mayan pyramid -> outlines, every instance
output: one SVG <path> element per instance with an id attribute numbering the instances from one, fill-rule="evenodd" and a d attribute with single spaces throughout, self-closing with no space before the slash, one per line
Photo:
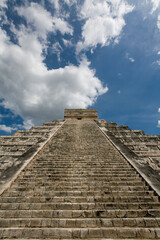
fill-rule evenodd
<path id="1" fill-rule="evenodd" d="M 108 122 L 104 120 L 98 120 L 96 109 L 65 109 L 64 120 L 58 120 L 51 122 L 46 122 L 41 126 L 33 127 L 29 130 L 16 132 L 11 136 L 0 136 L 0 239 L 98 239 L 160 239 L 160 203 L 159 199 L 160 193 L 160 136 L 154 135 L 148 135 L 139 130 L 135 131 L 126 126 L 119 126 L 112 122 Z"/>

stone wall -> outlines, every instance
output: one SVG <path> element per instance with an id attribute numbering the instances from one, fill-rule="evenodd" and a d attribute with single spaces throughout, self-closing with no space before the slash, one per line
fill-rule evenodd
<path id="1" fill-rule="evenodd" d="M 80 120 L 84 119 L 82 120 L 87 119 L 85 120 L 90 119 L 97 119 L 98 116 L 97 111 L 96 109 L 65 109 L 64 113 L 64 117 L 65 121 L 67 119 L 76 119 Z"/>

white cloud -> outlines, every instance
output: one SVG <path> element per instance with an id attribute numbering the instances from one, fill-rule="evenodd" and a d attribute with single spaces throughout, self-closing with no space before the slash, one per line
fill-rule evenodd
<path id="1" fill-rule="evenodd" d="M 153 14 L 156 10 L 160 10 L 160 0 L 150 0 L 151 4 L 152 4 L 152 8 L 150 13 Z M 160 28 L 160 13 L 157 18 L 157 26 L 159 30 Z"/>
<path id="2" fill-rule="evenodd" d="M 53 23 L 55 30 L 58 30 L 63 34 L 67 33 L 72 35 L 73 34 L 73 30 L 72 28 L 67 22 L 60 18 L 53 18 Z"/>
<path id="3" fill-rule="evenodd" d="M 33 125 L 34 127 L 34 125 L 31 119 L 26 120 L 28 119 L 26 119 L 23 123 L 23 125 L 19 127 L 26 129 L 27 130 L 31 128 Z"/>
<path id="4" fill-rule="evenodd" d="M 3 106 L 12 110 L 14 114 L 19 114 L 24 120 L 23 126 L 18 126 L 27 129 L 34 124 L 40 124 L 44 122 L 60 118 L 63 118 L 63 114 L 64 108 L 86 108 L 94 103 L 98 96 L 107 92 L 108 88 L 103 86 L 102 82 L 95 76 L 95 71 L 90 68 L 90 63 L 84 58 L 80 61 L 79 66 L 68 65 L 63 68 L 48 70 L 44 62 L 45 59 L 44 52 L 47 52 L 47 33 L 52 32 L 59 31 L 63 34 L 73 34 L 73 29 L 63 18 L 51 16 L 51 13 L 44 9 L 41 5 L 32 2 L 30 5 L 23 7 L 16 8 L 18 14 L 26 19 L 27 23 L 27 26 L 19 25 L 17 29 L 13 23 L 10 28 L 14 35 L 18 43 L 17 45 L 11 42 L 9 37 L 5 31 L 0 28 L 0 98 L 4 99 Z M 3 124 L 3 130 L 10 132 L 17 129 L 13 126 L 9 128 Z M 59 48 L 56 53 L 59 54 L 59 61 L 60 59 L 60 51 L 62 50 L 60 45 L 53 45 L 53 50 Z M 64 44 L 67 46 L 71 46 L 71 40 L 64 40 Z M 73 1 L 68 2 L 70 5 Z"/>
<path id="5" fill-rule="evenodd" d="M 17 33 L 20 44 L 19 46 L 10 42 L 4 31 L 0 30 L 0 43 L 1 47 L 0 52 L 0 71 L 1 75 L 0 82 L 0 97 L 5 99 L 3 103 L 5 107 L 10 109 L 15 113 L 20 115 L 26 121 L 32 124 L 38 124 L 47 121 L 59 118 L 63 118 L 63 112 L 64 108 L 85 108 L 93 104 L 97 97 L 104 93 L 109 89 L 107 87 L 103 87 L 101 82 L 95 75 L 94 70 L 90 69 L 89 64 L 86 59 L 82 60 L 79 66 L 70 65 L 63 68 L 48 70 L 47 69 L 43 61 L 44 59 L 42 55 L 43 49 L 43 45 L 39 42 L 35 33 L 30 33 L 26 32 L 26 29 L 23 29 Z"/>
<path id="6" fill-rule="evenodd" d="M 156 127 L 160 127 L 160 120 L 158 120 L 158 126 Z"/>
<path id="7" fill-rule="evenodd" d="M 153 63 L 156 64 L 154 63 L 158 64 L 160 67 L 160 60 L 158 60 Z"/>
<path id="8" fill-rule="evenodd" d="M 103 0 L 85 0 L 83 5 L 80 9 L 80 18 L 86 20 L 82 28 L 82 41 L 78 42 L 77 47 L 77 52 L 80 52 L 81 50 L 86 49 L 89 47 L 95 48 L 98 44 L 103 45 L 101 46 L 109 45 L 112 40 L 117 43 L 119 37 L 122 30 L 125 25 L 124 15 L 132 11 L 134 7 L 128 4 L 123 0 L 111 0 L 107 1 Z"/>
<path id="9" fill-rule="evenodd" d="M 61 58 L 60 60 L 60 55 L 62 51 L 62 48 L 60 44 L 58 43 L 60 42 L 57 42 L 52 45 L 52 48 L 53 54 L 54 52 L 57 56 L 58 61 L 60 62 Z"/>
<path id="10" fill-rule="evenodd" d="M 150 0 L 152 5 L 151 14 L 157 10 L 160 6 L 160 0 Z"/>
<path id="11" fill-rule="evenodd" d="M 132 62 L 136 62 L 134 61 L 136 60 L 131 57 L 127 58 Z"/>
<path id="12" fill-rule="evenodd" d="M 63 42 L 66 47 L 70 47 L 74 45 L 73 44 L 71 40 L 69 40 L 63 39 Z"/>
<path id="13" fill-rule="evenodd" d="M 0 130 L 3 131 L 8 132 L 6 133 L 11 133 L 11 132 L 16 130 L 18 129 L 14 128 L 4 125 L 0 125 Z"/>
<path id="14" fill-rule="evenodd" d="M 59 4 L 59 0 L 49 0 L 50 3 L 54 5 L 54 8 L 58 11 L 59 11 L 60 5 Z"/>
<path id="15" fill-rule="evenodd" d="M 7 8 L 7 1 L 9 0 L 0 0 L 0 8 Z"/>
<path id="16" fill-rule="evenodd" d="M 160 112 L 160 108 L 158 108 L 158 112 Z"/>
<path id="17" fill-rule="evenodd" d="M 127 59 L 131 62 L 133 62 L 131 63 L 135 62 L 135 60 L 132 56 L 131 58 L 130 55 L 127 51 L 125 55 L 126 59 Z"/>
<path id="18" fill-rule="evenodd" d="M 158 15 L 157 22 L 157 26 L 159 30 L 160 28 L 160 15 Z"/>
<path id="19" fill-rule="evenodd" d="M 18 7 L 16 9 L 19 15 L 25 17 L 27 23 L 33 25 L 36 31 L 39 36 L 44 38 L 48 32 L 55 32 L 58 30 L 63 34 L 68 33 L 66 34 L 71 34 L 73 33 L 73 29 L 72 28 L 63 18 L 53 17 L 52 17 L 50 12 L 49 12 L 40 5 L 36 3 L 30 2 L 32 3 L 28 6 Z"/>
<path id="20" fill-rule="evenodd" d="M 77 4 L 77 0 L 64 0 L 65 3 L 69 6 L 74 5 L 72 4 Z"/>

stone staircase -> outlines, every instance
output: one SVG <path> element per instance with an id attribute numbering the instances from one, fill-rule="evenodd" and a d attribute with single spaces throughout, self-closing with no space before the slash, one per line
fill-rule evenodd
<path id="1" fill-rule="evenodd" d="M 98 126 L 102 126 L 106 129 L 103 130 L 108 132 L 106 133 L 113 136 L 126 146 L 146 163 L 159 174 L 160 174 L 160 135 L 147 135 L 144 131 L 140 130 L 131 130 L 128 126 L 122 125 L 123 126 L 119 126 L 114 122 L 107 122 L 104 120 L 97 120 Z"/>
<path id="2" fill-rule="evenodd" d="M 17 131 L 11 136 L 0 136 L 0 195 L 2 191 L 3 193 L 4 185 L 5 185 L 12 181 L 17 172 L 23 167 L 29 159 L 33 157 L 33 156 L 42 146 L 57 130 L 63 123 L 63 121 L 61 120 L 55 120 L 55 121 L 48 123 L 44 123 L 43 126 L 33 127 L 29 130 L 23 131 Z"/>
<path id="3" fill-rule="evenodd" d="M 136 171 L 102 133 L 96 124 L 93 120 L 67 120 L 40 152 L 19 175 L 17 179 L 13 183 L 0 197 L 0 239 L 160 239 L 160 205 L 158 197 L 154 192 Z"/>

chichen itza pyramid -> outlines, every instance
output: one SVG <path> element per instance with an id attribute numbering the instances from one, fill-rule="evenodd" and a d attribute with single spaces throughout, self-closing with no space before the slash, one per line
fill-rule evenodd
<path id="1" fill-rule="evenodd" d="M 15 132 L 12 136 L 0 136 L 0 239 L 98 239 L 160 239 L 160 141 L 160 136 L 154 135 L 148 135 L 140 130 L 132 130 L 127 126 L 119 126 L 112 122 L 108 122 L 104 120 L 98 120 L 96 109 L 65 109 L 64 120 L 56 120 L 52 122 L 46 122 L 41 126 L 33 127 L 29 130 Z"/>

